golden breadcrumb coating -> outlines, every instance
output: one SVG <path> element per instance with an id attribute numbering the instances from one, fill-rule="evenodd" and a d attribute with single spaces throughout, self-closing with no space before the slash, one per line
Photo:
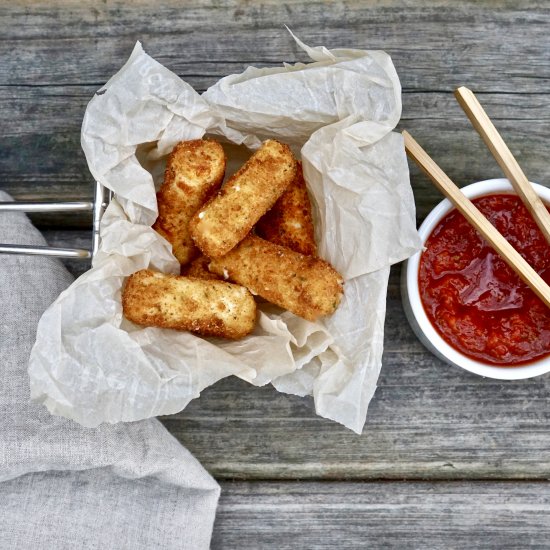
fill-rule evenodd
<path id="1" fill-rule="evenodd" d="M 302 166 L 299 162 L 296 177 L 283 194 L 269 211 L 261 218 L 256 226 L 256 233 L 264 239 L 279 245 L 287 247 L 304 255 L 313 256 L 317 255 L 317 248 L 315 243 L 311 204 L 302 170 Z"/>
<path id="2" fill-rule="evenodd" d="M 247 287 L 252 293 L 260 296 L 270 302 L 288 310 L 301 317 L 313 321 L 322 316 L 332 314 L 340 303 L 343 293 L 343 278 L 330 264 L 318 258 L 303 255 L 281 246 L 266 241 L 256 236 L 250 235 L 225 256 L 212 260 L 209 266 L 211 271 L 232 281 Z"/>
<path id="3" fill-rule="evenodd" d="M 217 141 L 197 139 L 178 143 L 173 150 L 168 159 L 163 183 L 157 195 L 159 215 L 153 227 L 160 234 L 172 244 L 174 254 L 181 264 L 186 264 L 200 253 L 194 244 L 189 232 L 189 221 L 197 211 L 220 187 L 224 177 L 226 161 L 222 146 Z"/>
<path id="4" fill-rule="evenodd" d="M 256 304 L 250 292 L 244 287 L 222 281 L 204 280 L 165 274 L 148 270 L 140 270 L 129 277 L 122 292 L 122 302 L 124 315 L 129 320 L 139 325 L 192 331 L 204 336 L 212 336 L 236 339 L 244 337 L 254 329 L 256 318 Z"/>
<path id="5" fill-rule="evenodd" d="M 211 260 L 205 256 L 202 255 L 195 259 L 189 264 L 182 266 L 181 271 L 181 275 L 200 279 L 213 280 L 220 280 L 221 278 L 217 275 L 209 271 L 208 266 Z"/>
<path id="6" fill-rule="evenodd" d="M 229 180 L 218 194 L 194 215 L 189 226 L 191 234 L 196 244 L 206 256 L 213 258 L 223 256 L 238 244 L 250 231 L 256 223 L 273 205 L 296 176 L 296 161 L 289 147 L 274 140 L 267 140 Z"/>

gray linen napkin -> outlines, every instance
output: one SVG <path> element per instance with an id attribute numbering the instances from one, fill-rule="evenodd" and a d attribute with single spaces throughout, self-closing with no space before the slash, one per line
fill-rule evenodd
<path id="1" fill-rule="evenodd" d="M 30 350 L 34 342 L 36 326 L 42 313 L 73 279 L 59 261 L 47 258 L 0 255 L 0 548 L 38 549 L 189 549 L 195 550 L 209 547 L 220 488 L 194 457 L 175 440 L 156 419 L 87 429 L 71 421 L 50 415 L 44 407 L 30 402 L 27 369 Z M 0 243 L 45 244 L 42 237 L 23 214 L 0 213 Z M 0 200 L 10 200 L 6 194 L 0 191 Z"/>

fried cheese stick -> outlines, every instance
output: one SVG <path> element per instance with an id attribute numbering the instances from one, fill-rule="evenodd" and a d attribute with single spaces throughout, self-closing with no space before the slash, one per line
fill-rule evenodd
<path id="1" fill-rule="evenodd" d="M 229 180 L 218 194 L 194 215 L 189 226 L 192 237 L 196 244 L 207 257 L 214 258 L 225 255 L 245 237 L 260 218 L 271 208 L 295 177 L 296 171 L 296 161 L 288 146 L 273 140 L 267 140 Z"/>
<path id="2" fill-rule="evenodd" d="M 253 293 L 312 322 L 322 316 L 332 314 L 340 303 L 343 293 L 343 278 L 329 263 L 317 258 L 303 255 L 286 248 L 264 240 L 256 236 L 250 235 L 225 256 L 211 261 L 209 269 L 220 276 L 247 287 Z"/>
<path id="3" fill-rule="evenodd" d="M 189 222 L 192 217 L 201 207 L 220 187 L 224 177 L 226 160 L 222 146 L 217 141 L 197 139 L 178 143 L 168 158 L 164 181 L 157 195 L 159 215 L 153 227 L 156 231 L 172 244 L 174 254 L 181 264 L 186 264 L 200 253 L 194 244 L 189 232 Z"/>
<path id="4" fill-rule="evenodd" d="M 302 170 L 302 164 L 298 163 L 297 173 L 295 178 L 271 209 L 261 218 L 256 226 L 256 233 L 264 239 L 279 245 L 287 247 L 304 255 L 317 256 L 317 248 L 315 243 L 311 204 Z"/>
<path id="5" fill-rule="evenodd" d="M 209 271 L 208 266 L 211 260 L 205 256 L 201 255 L 190 263 L 182 267 L 181 271 L 181 275 L 200 279 L 215 280 L 220 280 L 221 278 L 217 275 Z"/>
<path id="6" fill-rule="evenodd" d="M 222 281 L 204 280 L 165 274 L 148 270 L 142 270 L 130 275 L 122 292 L 123 313 L 127 319 L 139 325 L 192 331 L 204 336 L 212 336 L 236 339 L 243 337 L 253 330 L 256 319 L 256 305 L 252 295 L 247 289 L 241 286 Z"/>

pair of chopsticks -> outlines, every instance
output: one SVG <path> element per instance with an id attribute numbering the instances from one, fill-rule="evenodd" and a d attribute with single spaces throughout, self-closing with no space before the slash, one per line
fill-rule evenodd
<path id="1" fill-rule="evenodd" d="M 429 177 L 438 188 L 467 220 L 489 243 L 508 264 L 548 307 L 550 307 L 550 287 L 462 192 L 414 139 L 408 132 L 404 131 L 403 134 L 407 153 Z M 509 149 L 472 91 L 465 87 L 460 87 L 455 92 L 455 97 L 495 158 L 517 193 L 531 214 L 547 240 L 550 244 L 550 214 L 537 194 Z"/>

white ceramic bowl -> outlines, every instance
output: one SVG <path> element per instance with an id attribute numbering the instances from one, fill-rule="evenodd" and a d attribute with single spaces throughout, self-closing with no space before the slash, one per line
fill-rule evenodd
<path id="1" fill-rule="evenodd" d="M 503 367 L 488 365 L 464 355 L 448 344 L 437 332 L 427 317 L 421 301 L 418 284 L 418 274 L 421 251 L 407 260 L 403 267 L 401 282 L 401 290 L 404 308 L 407 318 L 419 340 L 435 355 L 449 364 L 458 366 L 482 376 L 504 380 L 513 380 L 529 378 L 544 374 L 550 371 L 550 356 L 524 365 L 513 367 Z M 507 179 L 492 179 L 474 183 L 462 188 L 463 193 L 470 199 L 494 193 L 513 192 L 512 186 Z M 436 206 L 430 213 L 419 228 L 419 233 L 424 243 L 442 218 L 453 208 L 449 200 L 445 199 Z M 533 184 L 538 194 L 545 203 L 550 204 L 550 189 L 537 184 Z"/>

